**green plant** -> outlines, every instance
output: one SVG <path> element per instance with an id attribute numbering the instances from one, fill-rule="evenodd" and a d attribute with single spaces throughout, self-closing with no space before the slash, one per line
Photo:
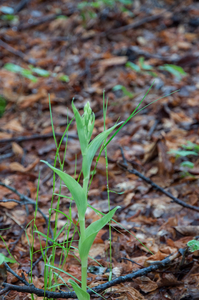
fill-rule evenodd
<path id="1" fill-rule="evenodd" d="M 174 155 L 176 159 L 181 158 L 185 159 L 190 156 L 199 156 L 199 145 L 193 143 L 189 141 L 187 141 L 187 144 L 183 145 L 181 145 L 182 149 L 175 150 L 171 150 L 167 153 Z M 188 169 L 190 169 L 194 167 L 194 163 L 188 160 L 184 160 L 184 161 L 180 163 L 180 166 L 182 171 L 182 175 L 183 177 L 189 175 L 189 176 L 191 175 L 188 171 Z"/>
<path id="2" fill-rule="evenodd" d="M 141 70 L 140 66 L 132 62 L 128 61 L 125 65 L 125 66 L 130 68 L 131 69 L 136 72 L 140 72 Z"/>
<path id="3" fill-rule="evenodd" d="M 9 250 L 7 244 L 6 246 L 6 242 L 5 242 L 3 237 L 0 235 L 0 237 L 2 240 L 6 248 L 8 253 L 11 257 L 12 258 L 9 258 L 2 253 L 0 253 L 0 265 L 4 263 L 5 262 L 16 263 L 16 262 L 15 258 L 14 258 Z"/>
<path id="4" fill-rule="evenodd" d="M 95 209 L 87 203 L 87 196 L 90 174 L 91 174 L 90 169 L 93 158 L 101 143 L 104 141 L 104 144 L 100 151 L 97 162 L 103 149 L 106 149 L 106 147 L 114 137 L 133 116 L 140 112 L 144 108 L 138 109 L 152 87 L 152 84 L 151 86 L 143 98 L 129 117 L 121 125 L 106 143 L 105 140 L 118 124 L 105 131 L 100 134 L 91 142 L 90 141 L 94 126 L 95 117 L 88 102 L 85 107 L 83 116 L 80 115 L 73 103 L 72 106 L 77 124 L 77 128 L 83 160 L 82 166 L 83 178 L 83 187 L 74 178 L 63 172 L 63 165 L 61 162 L 59 155 L 59 149 L 63 139 L 68 129 L 64 133 L 59 145 L 57 146 L 53 125 L 51 106 L 50 109 L 51 119 L 54 139 L 57 149 L 54 166 L 49 165 L 47 162 L 43 161 L 45 163 L 56 173 L 69 189 L 77 206 L 78 210 L 80 229 L 80 236 L 78 249 L 82 267 L 82 275 L 81 288 L 73 281 L 70 281 L 79 298 L 84 299 L 88 299 L 89 296 L 86 291 L 87 269 L 88 253 L 96 235 L 101 228 L 111 220 L 117 208 L 117 207 L 112 210 L 106 215 Z M 48 258 L 44 255 L 45 272 L 44 273 L 44 281 L 45 285 L 44 290 L 52 288 L 55 289 L 59 284 L 58 283 L 52 284 L 53 273 L 56 283 L 57 274 L 54 270 L 65 273 L 75 279 L 74 277 L 60 268 L 54 266 L 54 260 L 55 250 L 57 246 L 62 248 L 65 252 L 65 247 L 57 243 L 56 240 L 60 232 L 56 233 L 56 221 L 55 223 L 54 238 L 50 239 L 49 236 L 49 228 L 47 235 L 37 232 L 42 236 L 46 238 L 46 247 L 48 247 L 48 241 L 52 242 L 52 253 Z M 97 214 L 103 217 L 86 228 L 85 227 L 85 213 L 87 206 L 92 208 Z M 58 200 L 57 209 L 53 209 L 51 203 L 51 208 L 49 211 L 49 219 L 50 221 L 51 211 L 54 210 L 59 213 L 63 213 L 58 209 L 59 205 L 59 199 Z M 59 159 L 61 170 L 54 167 L 56 166 L 57 156 Z M 71 252 L 72 247 L 71 244 L 67 247 Z M 58 193 L 59 198 L 61 197 L 67 197 Z M 72 218 L 65 215 L 70 221 Z M 151 104 L 160 99 L 158 99 L 150 103 Z M 104 118 L 106 109 L 104 107 Z M 55 182 L 55 177 L 53 177 L 53 182 Z M 44 249 L 41 248 L 42 254 Z M 145 109 L 149 104 L 144 107 Z M 151 252 L 148 248 L 147 251 Z M 95 168 L 94 170 L 93 175 L 95 172 Z"/>
<path id="5" fill-rule="evenodd" d="M 98 0 L 94 1 L 90 1 L 92 2 L 87 1 L 83 1 L 78 4 L 77 7 L 80 11 L 81 16 L 84 21 L 88 19 L 88 18 L 92 19 L 96 17 L 97 15 L 97 11 L 107 8 L 112 9 L 117 7 L 119 11 L 123 12 L 127 12 L 130 15 L 132 15 L 132 13 L 130 9 L 129 8 L 133 3 L 133 1 L 131 0 Z"/>
<path id="6" fill-rule="evenodd" d="M 79 219 L 80 229 L 80 236 L 78 249 L 81 262 L 82 275 L 81 280 L 81 288 L 77 285 L 75 281 L 69 280 L 74 289 L 79 299 L 89 299 L 90 297 L 86 291 L 87 285 L 87 268 L 89 251 L 95 238 L 97 234 L 112 218 L 114 214 L 118 207 L 116 207 L 109 212 L 100 219 L 90 224 L 86 229 L 85 224 L 85 213 L 88 205 L 87 202 L 87 195 L 90 176 L 91 163 L 98 149 L 103 142 L 111 132 L 115 129 L 118 124 L 115 125 L 109 129 L 101 133 L 91 142 L 90 141 L 91 137 L 94 127 L 95 116 L 90 107 L 89 103 L 86 104 L 84 108 L 84 113 L 82 117 L 72 102 L 72 106 L 76 121 L 79 140 L 80 142 L 80 146 L 83 159 L 82 163 L 83 183 L 83 187 L 71 176 L 43 161 L 45 163 L 60 177 L 69 190 L 77 206 Z"/>
<path id="7" fill-rule="evenodd" d="M 0 265 L 4 263 L 5 262 L 14 263 L 17 261 L 11 258 L 6 257 L 4 254 L 0 253 Z"/>
<path id="8" fill-rule="evenodd" d="M 50 76 L 57 77 L 57 79 L 65 82 L 69 82 L 69 77 L 66 75 L 59 75 L 56 73 L 52 73 L 48 71 L 37 67 L 33 67 L 32 65 L 29 65 L 29 69 L 25 69 L 15 64 L 11 63 L 8 63 L 4 65 L 4 67 L 5 69 L 11 72 L 20 74 L 21 75 L 26 78 L 30 79 L 31 81 L 36 82 L 38 81 L 38 78 L 32 74 L 35 74 L 42 77 L 48 77 Z"/>
<path id="9" fill-rule="evenodd" d="M 127 62 L 125 66 L 128 67 L 134 71 L 140 73 L 138 72 L 145 74 L 143 73 L 147 74 L 146 73 L 154 77 L 157 77 L 157 75 L 153 70 L 154 68 L 150 65 L 145 63 L 144 61 L 144 57 L 140 57 L 138 61 L 138 64 L 135 64 L 131 62 Z"/>
<path id="10" fill-rule="evenodd" d="M 192 240 L 187 243 L 187 244 L 189 248 L 190 251 L 193 252 L 199 250 L 199 241 L 197 240 L 193 240 L 195 239 Z"/>
<path id="11" fill-rule="evenodd" d="M 113 91 L 116 91 L 121 90 L 125 96 L 128 96 L 129 98 L 133 98 L 134 94 L 130 92 L 126 89 L 127 88 L 122 85 L 117 85 L 113 87 Z"/>
<path id="12" fill-rule="evenodd" d="M 11 7 L 5 6 L 1 6 L 0 8 L 0 12 L 3 13 L 0 17 L 1 20 L 9 22 L 13 25 L 16 25 L 19 21 L 19 17 L 14 14 L 14 9 Z"/>
<path id="13" fill-rule="evenodd" d="M 182 80 L 180 79 L 188 74 L 183 70 L 183 68 L 182 67 L 171 64 L 166 64 L 164 65 L 159 67 L 160 70 L 163 70 L 168 72 L 175 76 L 178 80 Z"/>
<path id="14" fill-rule="evenodd" d="M 140 57 L 138 63 L 138 64 L 133 63 L 129 61 L 127 62 L 125 66 L 131 69 L 136 72 L 147 73 L 152 76 L 157 78 L 157 74 L 153 71 L 154 69 L 155 68 L 150 65 L 146 64 L 144 61 L 144 57 Z M 166 64 L 157 68 L 160 70 L 165 71 L 166 71 L 173 75 L 174 76 L 179 80 L 183 79 L 181 78 L 183 77 L 187 75 L 187 74 L 181 67 L 171 64 Z"/>

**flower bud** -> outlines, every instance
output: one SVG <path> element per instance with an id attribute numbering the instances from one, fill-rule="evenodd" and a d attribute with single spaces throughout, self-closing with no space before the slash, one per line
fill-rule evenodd
<path id="1" fill-rule="evenodd" d="M 87 102 L 84 107 L 84 113 L 82 117 L 83 124 L 84 126 L 84 130 L 86 137 L 88 143 L 89 143 L 93 130 L 95 117 L 90 106 L 90 104 L 91 103 Z"/>

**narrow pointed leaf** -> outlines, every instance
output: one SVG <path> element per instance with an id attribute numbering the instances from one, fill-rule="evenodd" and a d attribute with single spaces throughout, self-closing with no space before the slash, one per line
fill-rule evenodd
<path id="1" fill-rule="evenodd" d="M 82 166 L 84 177 L 85 178 L 87 177 L 90 171 L 92 161 L 98 149 L 102 143 L 107 137 L 117 126 L 121 124 L 122 123 L 119 123 L 113 126 L 109 129 L 101 133 L 97 136 L 95 138 L 89 145 L 87 151 L 86 155 L 83 157 L 83 161 Z"/>
<path id="2" fill-rule="evenodd" d="M 68 280 L 68 281 L 72 286 L 79 300 L 90 300 L 90 294 L 89 294 L 83 290 L 82 289 L 76 282 L 71 279 Z"/>
<path id="3" fill-rule="evenodd" d="M 42 160 L 40 161 L 43 162 L 47 165 L 60 177 L 67 187 L 72 195 L 77 206 L 79 216 L 85 217 L 84 216 L 86 211 L 87 205 L 87 198 L 83 189 L 81 186 L 74 178 L 60 170 L 52 166 L 48 163 Z"/>
<path id="4" fill-rule="evenodd" d="M 4 263 L 4 262 L 9 263 L 14 263 L 17 261 L 13 259 L 5 256 L 3 253 L 0 253 L 0 265 Z"/>
<path id="5" fill-rule="evenodd" d="M 79 245 L 79 253 L 81 260 L 85 259 L 88 256 L 89 252 L 90 249 L 97 234 L 112 218 L 115 212 L 119 207 L 120 206 L 117 206 L 107 214 L 100 219 L 94 222 L 87 227 L 85 231 L 85 238 L 83 241 L 80 236 Z"/>
<path id="6" fill-rule="evenodd" d="M 83 123 L 82 118 L 78 111 L 72 101 L 72 108 L 74 113 L 77 126 L 77 130 L 80 143 L 81 150 L 82 154 L 84 154 L 86 150 L 88 144 L 87 141 L 85 132 L 85 128 Z"/>

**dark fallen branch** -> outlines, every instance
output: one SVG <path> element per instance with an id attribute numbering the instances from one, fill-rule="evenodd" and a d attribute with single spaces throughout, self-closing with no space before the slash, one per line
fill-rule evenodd
<path id="1" fill-rule="evenodd" d="M 7 287 L 5 288 L 0 290 L 0 295 L 4 295 L 6 293 L 10 291 L 9 287 Z"/>
<path id="2" fill-rule="evenodd" d="M 182 58 L 180 57 L 179 59 L 179 57 L 165 56 L 159 55 L 161 54 L 150 53 L 146 51 L 141 49 L 140 47 L 136 46 L 131 46 L 126 50 L 131 51 L 138 56 L 143 56 L 148 59 L 153 58 L 169 63 L 176 63 Z"/>
<path id="3" fill-rule="evenodd" d="M 161 19 L 163 19 L 164 15 L 167 11 L 169 11 L 173 12 L 176 7 L 178 7 L 181 2 L 181 0 L 177 0 L 179 1 L 174 1 L 174 4 L 171 5 L 169 9 L 166 9 L 161 12 L 161 13 L 154 15 L 145 17 L 141 19 L 137 19 L 139 20 L 132 23 L 118 28 L 112 29 L 109 30 L 103 33 L 102 34 L 102 35 L 113 34 L 121 33 L 129 30 L 137 28 L 147 23 L 148 23 Z M 179 11 L 178 12 L 179 14 Z"/>
<path id="4" fill-rule="evenodd" d="M 31 286 L 30 285 L 26 280 L 24 276 L 22 277 L 15 273 L 9 266 L 6 262 L 4 264 L 7 271 L 17 278 L 17 279 L 23 283 L 27 286 Z"/>
<path id="5" fill-rule="evenodd" d="M 21 0 L 16 6 L 14 10 L 14 14 L 15 14 L 21 11 L 31 0 Z"/>
<path id="6" fill-rule="evenodd" d="M 62 15 L 64 15 L 68 17 L 77 12 L 77 9 L 72 7 L 73 8 L 68 9 L 68 11 L 67 12 L 63 12 L 56 14 L 51 14 L 46 16 L 42 16 L 40 19 L 36 21 L 31 23 L 31 24 L 28 23 L 24 24 L 20 24 L 17 29 L 19 31 L 30 29 L 43 24 L 46 23 L 53 21 L 53 20 Z"/>
<path id="7" fill-rule="evenodd" d="M 138 20 L 130 24 L 117 28 L 108 30 L 108 31 L 102 33 L 102 36 L 105 36 L 111 34 L 116 34 L 120 33 L 133 29 L 137 28 L 147 23 L 155 21 L 161 18 L 163 18 L 163 14 L 164 12 L 161 13 L 156 15 L 148 16 Z"/>
<path id="8" fill-rule="evenodd" d="M 91 290 L 87 290 L 88 294 L 93 294 L 101 292 L 115 285 L 126 282 L 132 281 L 133 278 L 137 278 L 138 277 L 147 275 L 149 273 L 169 266 L 173 260 L 180 256 L 180 252 L 177 252 L 158 262 L 154 262 L 151 266 L 136 271 L 127 275 L 119 277 L 106 283 L 100 285 L 96 287 Z M 21 286 L 17 286 L 12 284 L 6 283 L 1 284 L 5 287 L 5 288 L 0 291 L 0 294 L 3 294 L 4 290 L 6 293 L 8 290 L 12 290 L 24 293 L 31 293 L 41 297 L 52 298 L 56 299 L 59 298 L 65 299 L 70 298 L 77 298 L 75 292 L 61 292 L 63 291 L 57 292 L 45 291 L 41 289 L 36 288 L 33 284 Z"/>
<path id="9" fill-rule="evenodd" d="M 22 52 L 18 50 L 15 49 L 6 43 L 4 41 L 0 40 L 0 47 L 1 47 L 5 49 L 9 52 L 19 57 L 25 61 L 31 64 L 35 64 L 36 61 L 34 59 L 30 58 L 26 58 L 26 55 Z"/>
<path id="10" fill-rule="evenodd" d="M 29 204 L 34 206 L 34 207 L 36 206 L 36 202 L 32 199 L 27 196 L 24 195 L 19 192 L 14 188 L 8 185 L 3 183 L 4 182 L 0 182 L 0 186 L 1 186 L 5 187 L 13 192 L 17 195 L 18 195 L 21 201 L 20 201 L 13 199 L 5 200 L 0 200 L 0 202 L 15 202 L 21 205 L 25 205 Z M 43 217 L 46 223 L 47 227 L 50 226 L 50 231 L 52 239 L 53 239 L 53 232 L 51 227 L 50 224 L 48 217 L 44 214 L 40 208 L 38 206 L 38 211 Z"/>
<path id="11" fill-rule="evenodd" d="M 136 57 L 143 56 L 147 59 L 154 58 L 161 61 L 162 63 L 162 61 L 166 63 L 173 64 L 183 65 L 183 63 L 190 63 L 186 61 L 188 61 L 188 56 L 190 61 L 191 59 L 191 63 L 195 62 L 196 63 L 198 59 L 198 53 L 186 54 L 183 56 L 174 56 L 162 55 L 154 53 L 147 52 L 146 50 L 142 50 L 140 47 L 136 46 L 130 46 L 125 48 L 122 48 L 122 52 L 124 56 L 125 55 L 129 57 L 134 56 Z M 117 55 L 121 53 L 121 50 L 117 51 L 116 52 Z M 128 52 L 128 56 L 127 54 Z"/>
<path id="12" fill-rule="evenodd" d="M 147 177 L 146 177 L 138 171 L 134 169 L 129 169 L 128 166 L 126 159 L 123 152 L 123 151 L 122 147 L 121 150 L 123 158 L 124 163 L 118 163 L 118 166 L 122 168 L 123 170 L 128 171 L 128 172 L 137 176 L 142 179 L 149 184 L 154 188 L 159 191 L 161 192 L 170 198 L 175 202 L 180 205 L 186 208 L 188 208 L 195 211 L 199 211 L 199 207 L 193 206 L 186 203 L 174 196 L 170 193 L 161 187 L 159 186 Z"/>
<path id="13" fill-rule="evenodd" d="M 17 30 L 20 31 L 36 27 L 37 26 L 41 25 L 48 22 L 52 21 L 63 14 L 59 13 L 57 14 L 52 14 L 45 16 L 38 20 L 34 22 L 33 21 L 30 25 L 29 23 L 21 25 L 21 23 L 18 27 Z"/>
<path id="14" fill-rule="evenodd" d="M 39 134 L 35 134 L 31 136 L 24 136 L 14 137 L 6 139 L 0 139 L 0 143 L 4 143 L 17 142 L 29 141 L 32 140 L 45 139 L 53 137 L 53 133 L 50 133 L 46 134 L 42 134 L 44 135 Z M 70 138 L 76 139 L 79 137 L 76 135 L 67 134 L 67 137 Z M 62 137 L 63 135 L 63 133 L 55 133 L 55 136 Z"/>
<path id="15" fill-rule="evenodd" d="M 6 43 L 4 41 L 0 40 L 0 47 L 4 48 L 5 49 L 15 55 L 23 59 L 25 58 L 25 57 L 24 53 L 20 51 L 15 49 Z"/>

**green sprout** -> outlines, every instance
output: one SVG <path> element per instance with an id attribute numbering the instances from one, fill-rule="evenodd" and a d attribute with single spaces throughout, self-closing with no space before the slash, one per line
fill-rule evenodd
<path id="1" fill-rule="evenodd" d="M 160 66 L 159 69 L 162 70 L 166 71 L 170 73 L 175 76 L 178 80 L 181 80 L 182 78 L 183 77 L 187 75 L 187 74 L 183 69 L 182 67 L 171 64 L 165 64 L 164 66 Z"/>
<path id="2" fill-rule="evenodd" d="M 175 150 L 171 150 L 167 152 L 170 154 L 172 154 L 174 155 L 176 159 L 181 158 L 186 158 L 190 156 L 198 156 L 199 154 L 199 147 L 198 145 L 193 143 L 189 141 L 188 140 L 187 144 L 183 145 L 181 145 L 182 149 Z M 181 168 L 183 172 L 182 171 L 182 175 L 183 177 L 188 176 L 192 176 L 188 171 L 188 169 L 190 169 L 194 168 L 194 163 L 193 163 L 188 160 L 184 160 L 186 161 L 181 162 L 180 165 Z"/>
<path id="3" fill-rule="evenodd" d="M 189 248 L 189 249 L 191 252 L 195 252 L 195 251 L 199 250 L 199 241 L 197 240 L 192 240 L 187 243 L 187 244 Z"/>
<path id="4" fill-rule="evenodd" d="M 146 74 L 148 74 L 154 77 L 157 77 L 157 75 L 153 70 L 154 68 L 150 65 L 145 63 L 144 61 L 144 57 L 140 57 L 138 62 L 140 63 L 138 64 L 133 63 L 129 61 L 128 61 L 125 66 L 131 69 L 136 72 Z"/>
<path id="5" fill-rule="evenodd" d="M 126 89 L 127 88 L 122 85 L 117 85 L 113 87 L 113 91 L 116 91 L 121 90 L 125 96 L 129 96 L 127 97 L 132 98 L 134 97 L 134 94 L 130 92 Z"/>
<path id="6" fill-rule="evenodd" d="M 33 67 L 35 66 L 29 65 L 29 68 L 31 69 L 25 69 L 15 64 L 11 63 L 8 63 L 4 65 L 4 69 L 5 69 L 11 72 L 19 74 L 28 79 L 36 83 L 38 80 L 38 78 L 32 74 L 36 74 L 37 76 L 44 77 L 51 77 L 49 76 L 57 77 L 58 80 L 65 82 L 69 82 L 69 77 L 66 75 L 65 74 L 60 76 L 56 73 L 52 73 L 46 70 L 42 69 L 38 67 Z"/>

